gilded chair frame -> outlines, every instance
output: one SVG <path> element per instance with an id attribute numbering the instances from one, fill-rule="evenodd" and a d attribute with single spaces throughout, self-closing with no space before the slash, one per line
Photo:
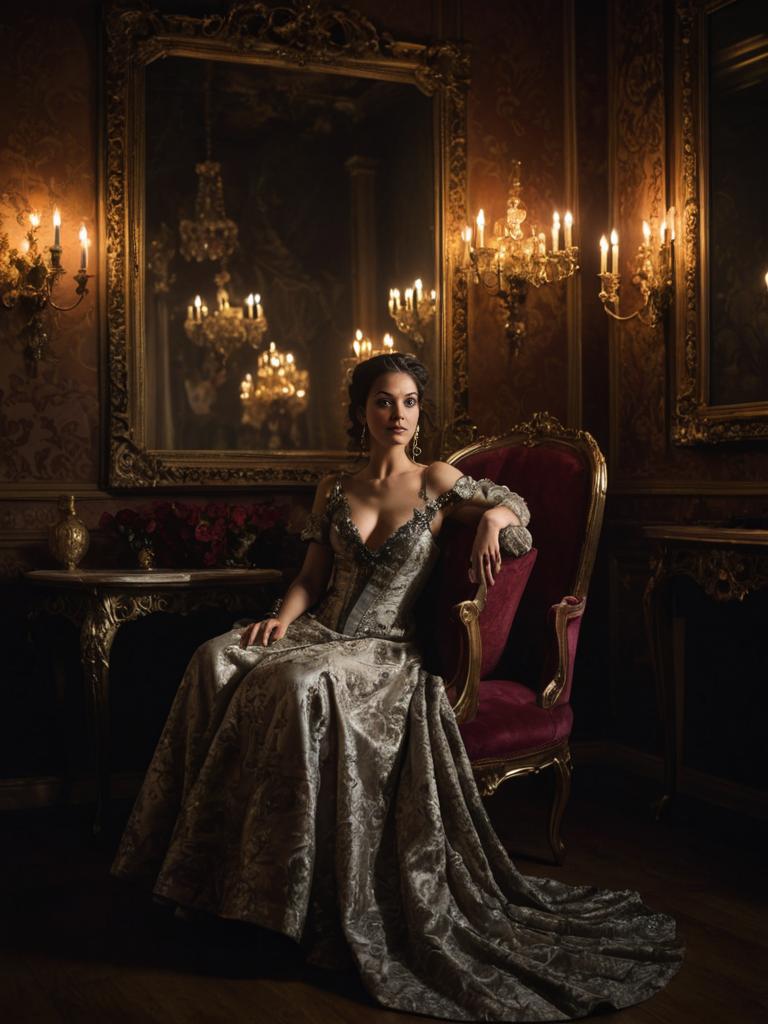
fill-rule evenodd
<path id="1" fill-rule="evenodd" d="M 479 440 L 450 455 L 447 460 L 451 465 L 479 452 L 518 445 L 530 447 L 544 445 L 564 448 L 577 452 L 587 466 L 591 481 L 586 528 L 577 568 L 568 593 L 556 607 L 552 626 L 558 655 L 555 672 L 537 696 L 537 702 L 543 710 L 556 707 L 562 696 L 570 670 L 567 634 L 569 622 L 583 614 L 601 532 L 607 489 L 607 469 L 605 459 L 596 441 L 588 432 L 566 428 L 554 417 L 545 412 L 535 414 L 530 420 L 514 426 L 504 435 Z M 570 791 L 572 764 L 569 742 L 565 740 L 544 748 L 527 751 L 515 757 L 478 760 L 471 764 L 481 795 L 492 796 L 501 784 L 509 779 L 553 767 L 555 771 L 555 794 L 549 819 L 549 840 L 556 862 L 562 863 L 565 849 L 560 834 L 560 825 Z M 474 599 L 454 605 L 454 614 L 463 626 L 460 664 L 452 682 L 458 695 L 454 708 L 459 725 L 475 718 L 479 701 L 482 646 L 479 618 L 486 601 L 486 587 L 482 585 Z"/>

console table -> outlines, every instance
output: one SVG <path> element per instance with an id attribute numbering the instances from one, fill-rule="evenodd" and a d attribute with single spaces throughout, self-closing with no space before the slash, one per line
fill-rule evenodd
<path id="1" fill-rule="evenodd" d="M 123 624 L 157 612 L 190 613 L 204 607 L 216 606 L 238 614 L 268 600 L 268 594 L 282 579 L 282 572 L 270 569 L 222 569 L 177 571 L 149 570 L 108 571 L 90 570 L 37 570 L 26 573 L 26 578 L 35 588 L 33 605 L 36 610 L 65 615 L 80 631 L 80 648 L 90 721 L 97 792 L 94 832 L 101 831 L 103 813 L 109 799 L 110 785 L 110 766 L 109 675 L 111 647 L 118 630 Z"/>
<path id="2" fill-rule="evenodd" d="M 655 545 L 651 561 L 651 576 L 644 592 L 644 610 L 647 636 L 658 693 L 664 733 L 664 794 L 658 806 L 659 815 L 676 793 L 682 760 L 685 701 L 685 618 L 678 606 L 670 582 L 677 576 L 688 576 L 713 601 L 741 601 L 749 594 L 768 586 L 768 530 L 733 527 L 670 525 L 648 525 L 641 532 Z"/>

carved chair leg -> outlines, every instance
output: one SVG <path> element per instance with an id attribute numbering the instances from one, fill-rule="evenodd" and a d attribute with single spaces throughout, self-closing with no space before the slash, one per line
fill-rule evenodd
<path id="1" fill-rule="evenodd" d="M 571 769 L 570 751 L 565 750 L 564 754 L 557 757 L 553 763 L 555 774 L 555 791 L 551 810 L 549 826 L 549 841 L 556 864 L 562 864 L 565 856 L 565 846 L 560 835 L 560 827 L 564 811 L 570 795 L 572 768 Z"/>

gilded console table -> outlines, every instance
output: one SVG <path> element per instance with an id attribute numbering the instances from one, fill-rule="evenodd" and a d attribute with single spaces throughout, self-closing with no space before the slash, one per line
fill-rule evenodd
<path id="1" fill-rule="evenodd" d="M 644 593 L 645 624 L 657 687 L 664 734 L 664 794 L 658 806 L 659 815 L 676 793 L 682 763 L 685 698 L 685 619 L 677 605 L 670 583 L 674 577 L 685 576 L 693 580 L 712 601 L 741 601 L 749 594 L 768 586 L 768 530 L 731 527 L 671 525 L 653 525 L 642 528 L 644 536 L 654 542 L 650 577 Z"/>
<path id="2" fill-rule="evenodd" d="M 64 615 L 80 629 L 80 648 L 91 728 L 92 754 L 97 784 L 97 794 L 94 832 L 99 832 L 110 789 L 110 768 L 109 675 L 111 647 L 118 630 L 123 624 L 157 612 L 175 612 L 186 614 L 211 605 L 238 614 L 264 601 L 267 592 L 282 580 L 282 573 L 271 569 L 222 569 L 214 570 L 163 571 L 36 570 L 25 574 L 36 590 L 33 606 L 38 610 Z"/>

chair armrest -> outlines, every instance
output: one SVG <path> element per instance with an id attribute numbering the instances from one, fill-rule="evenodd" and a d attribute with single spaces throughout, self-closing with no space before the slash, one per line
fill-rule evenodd
<path id="1" fill-rule="evenodd" d="M 477 712 L 482 654 L 482 641 L 479 623 L 479 617 L 486 605 L 487 593 L 487 586 L 483 580 L 479 586 L 474 599 L 462 601 L 452 607 L 452 615 L 463 625 L 460 635 L 460 652 L 457 668 L 448 688 L 455 687 L 457 698 L 454 708 L 456 719 L 459 724 L 473 719 Z"/>
<path id="2" fill-rule="evenodd" d="M 538 705 L 543 708 L 550 708 L 556 705 L 565 691 L 569 688 L 578 639 L 580 623 L 586 604 L 586 597 L 566 596 L 550 609 L 549 618 L 553 632 L 548 639 L 554 650 L 548 662 L 550 666 L 554 663 L 555 671 L 543 687 L 537 699 Z"/>

